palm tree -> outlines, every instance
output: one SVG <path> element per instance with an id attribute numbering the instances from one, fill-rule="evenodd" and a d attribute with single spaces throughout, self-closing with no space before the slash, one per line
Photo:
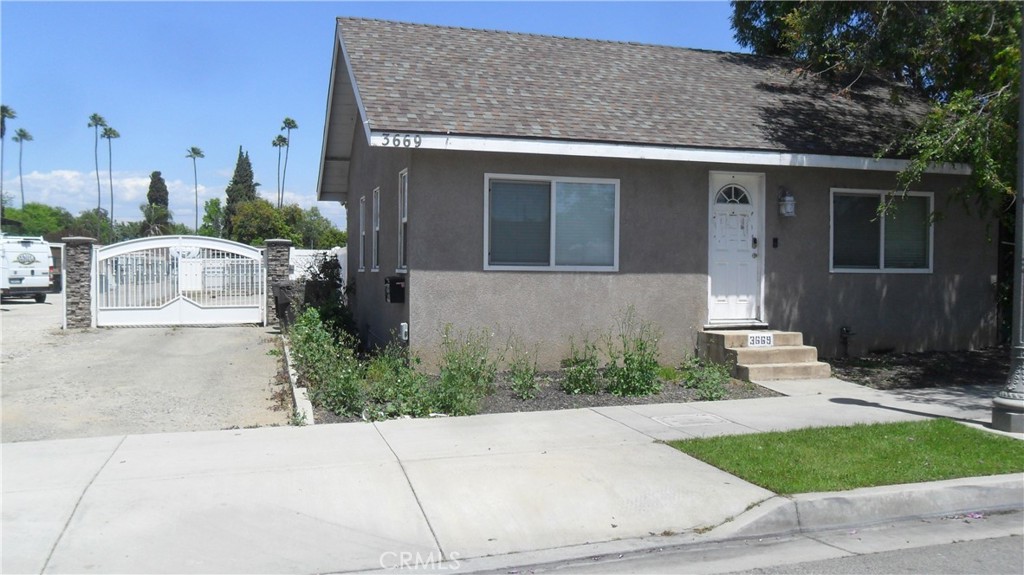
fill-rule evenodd
<path id="1" fill-rule="evenodd" d="M 277 185 L 277 207 L 280 209 L 282 205 L 283 197 L 282 191 L 281 170 L 281 148 L 288 146 L 288 139 L 284 136 L 278 134 L 272 142 L 272 146 L 278 148 L 278 162 Z"/>
<path id="2" fill-rule="evenodd" d="M 197 174 L 196 159 L 205 157 L 203 151 L 197 147 L 191 147 L 188 151 L 186 158 L 191 158 L 193 161 L 195 193 L 195 232 L 198 236 L 198 189 Z"/>
<path id="3" fill-rule="evenodd" d="M 22 157 L 23 143 L 27 141 L 33 141 L 33 136 L 23 128 L 19 128 L 16 132 L 12 139 L 15 142 L 19 144 L 19 180 L 21 191 L 21 208 L 24 209 L 25 204 L 23 183 L 22 170 Z"/>
<path id="4" fill-rule="evenodd" d="M 109 215 L 112 231 L 114 228 L 115 223 L 114 214 L 114 198 L 112 180 L 112 140 L 120 137 L 119 132 L 115 129 L 106 125 L 102 132 L 101 137 L 108 140 L 108 175 L 110 187 L 110 202 L 111 206 Z"/>
<path id="5" fill-rule="evenodd" d="M 157 204 L 143 204 L 139 206 L 144 218 L 140 223 L 140 234 L 144 237 L 163 235 L 169 228 L 170 211 L 165 206 Z"/>
<path id="6" fill-rule="evenodd" d="M 284 169 L 281 178 L 281 190 L 280 194 L 283 203 L 284 188 L 288 159 L 288 154 L 290 150 L 290 131 L 294 129 L 298 129 L 297 123 L 291 117 L 287 117 L 283 120 L 282 131 L 286 130 L 285 154 Z"/>
<path id="7" fill-rule="evenodd" d="M 6 119 L 13 119 L 17 117 L 14 109 L 4 105 L 0 105 L 0 197 L 3 193 L 3 172 L 4 150 L 4 144 L 6 136 Z"/>
<path id="8" fill-rule="evenodd" d="M 101 210 L 101 187 L 99 175 L 98 160 L 98 142 L 100 135 L 100 128 L 107 126 L 105 119 L 97 113 L 93 113 L 89 119 L 88 127 L 93 127 L 95 131 L 94 153 L 97 187 L 97 210 Z M 101 234 L 101 229 L 97 229 L 97 236 Z"/>

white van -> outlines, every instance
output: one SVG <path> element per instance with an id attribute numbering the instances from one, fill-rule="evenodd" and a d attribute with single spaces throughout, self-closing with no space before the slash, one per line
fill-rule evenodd
<path id="1" fill-rule="evenodd" d="M 53 258 L 50 245 L 41 237 L 28 237 L 1 235 L 0 240 L 0 295 L 4 298 L 34 298 L 37 303 L 45 303 L 46 295 L 52 291 Z"/>

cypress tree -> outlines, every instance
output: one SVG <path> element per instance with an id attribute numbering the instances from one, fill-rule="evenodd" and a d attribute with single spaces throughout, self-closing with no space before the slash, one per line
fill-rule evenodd
<path id="1" fill-rule="evenodd" d="M 150 182 L 147 194 L 147 203 L 140 206 L 144 216 L 144 220 L 148 225 L 148 230 L 144 235 L 158 235 L 164 232 L 170 222 L 169 199 L 169 193 L 164 179 L 159 171 L 152 171 L 150 178 Z"/>
<path id="2" fill-rule="evenodd" d="M 237 206 L 241 203 L 257 199 L 257 193 L 256 189 L 259 184 L 254 182 L 253 169 L 247 152 L 243 152 L 242 147 L 240 146 L 233 176 L 226 190 L 225 221 L 225 236 L 231 237 L 233 229 L 232 219 L 237 212 Z"/>
<path id="3" fill-rule="evenodd" d="M 147 202 L 152 205 L 159 205 L 166 208 L 169 204 L 169 193 L 165 182 L 160 171 L 155 171 L 151 173 L 151 179 L 147 194 Z"/>

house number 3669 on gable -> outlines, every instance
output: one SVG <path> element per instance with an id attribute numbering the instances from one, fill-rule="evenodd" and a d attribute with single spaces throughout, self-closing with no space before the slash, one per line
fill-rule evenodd
<path id="1" fill-rule="evenodd" d="M 412 147 L 417 148 L 421 146 L 422 142 L 422 136 L 410 134 L 397 134 L 383 133 L 383 146 L 388 147 L 401 147 L 408 148 Z"/>

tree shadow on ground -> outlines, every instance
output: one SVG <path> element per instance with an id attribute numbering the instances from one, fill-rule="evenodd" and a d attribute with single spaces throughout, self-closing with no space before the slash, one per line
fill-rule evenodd
<path id="1" fill-rule="evenodd" d="M 959 386 L 993 386 L 998 388 L 1005 385 L 1010 365 L 1010 351 L 1003 346 L 978 350 L 949 352 L 943 351 L 873 354 L 863 357 L 826 359 L 832 366 L 834 375 L 840 379 L 882 390 L 904 390 L 941 387 L 954 394 Z M 965 390 L 964 392 L 973 395 L 975 391 Z"/>

